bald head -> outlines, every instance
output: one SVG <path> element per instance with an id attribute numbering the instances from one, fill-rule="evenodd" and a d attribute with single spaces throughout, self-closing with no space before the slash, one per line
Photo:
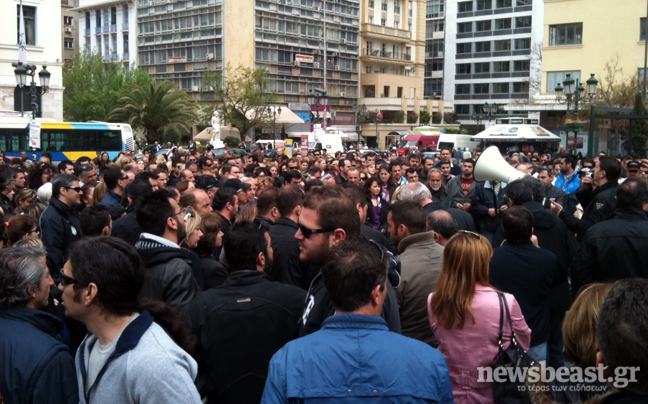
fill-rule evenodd
<path id="1" fill-rule="evenodd" d="M 442 210 L 436 210 L 427 216 L 426 222 L 427 226 L 427 231 L 435 231 L 435 240 L 441 245 L 445 246 L 450 238 L 459 230 L 453 217 L 449 212 Z"/>

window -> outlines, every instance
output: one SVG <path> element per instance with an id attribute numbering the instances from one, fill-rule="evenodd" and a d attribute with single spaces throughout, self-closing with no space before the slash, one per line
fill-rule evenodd
<path id="1" fill-rule="evenodd" d="M 512 7 L 512 0 L 497 0 L 496 3 L 496 8 L 508 8 Z"/>
<path id="2" fill-rule="evenodd" d="M 466 115 L 470 114 L 470 105 L 455 105 L 455 113 L 458 115 Z"/>
<path id="3" fill-rule="evenodd" d="M 519 61 L 514 61 L 514 71 L 518 72 L 525 71 L 529 71 L 530 69 L 530 61 L 528 60 L 517 60 Z"/>
<path id="4" fill-rule="evenodd" d="M 374 7 L 374 0 L 369 0 L 369 8 L 373 9 Z"/>
<path id="5" fill-rule="evenodd" d="M 562 83 L 565 79 L 567 74 L 570 74 L 572 79 L 576 80 L 580 80 L 580 71 L 558 71 L 554 72 L 547 72 L 547 88 L 546 93 L 555 93 L 555 89 L 557 85 Z"/>
<path id="6" fill-rule="evenodd" d="M 26 6 L 22 7 L 25 32 L 25 45 L 36 45 L 35 36 L 36 38 L 36 26 L 35 22 L 36 16 L 36 7 Z M 16 27 L 20 27 L 20 4 L 17 7 L 17 23 Z M 21 42 L 20 41 L 18 31 L 17 33 L 17 43 Z"/>
<path id="7" fill-rule="evenodd" d="M 117 12 L 116 7 L 112 7 L 111 10 L 111 25 L 115 25 L 117 22 Z"/>
<path id="8" fill-rule="evenodd" d="M 492 0 L 477 0 L 476 5 L 476 10 L 487 10 L 492 9 Z"/>
<path id="9" fill-rule="evenodd" d="M 485 41 L 483 42 L 476 42 L 475 45 L 475 53 L 488 52 L 490 52 L 491 48 L 491 44 L 490 41 Z"/>
<path id="10" fill-rule="evenodd" d="M 72 25 L 73 23 L 73 17 L 68 16 L 64 16 L 64 25 Z"/>
<path id="11" fill-rule="evenodd" d="M 549 45 L 552 46 L 577 45 L 582 45 L 582 31 L 583 23 L 575 23 L 573 24 L 569 24 L 553 25 L 549 27 Z"/>
<path id="12" fill-rule="evenodd" d="M 499 19 L 495 20 L 495 30 L 500 30 L 511 29 L 511 21 L 510 17 L 505 19 Z"/>
<path id="13" fill-rule="evenodd" d="M 411 17 L 413 16 L 413 5 L 412 1 L 408 1 L 408 16 Z M 434 0 L 437 1 L 441 1 L 439 0 Z M 411 29 L 410 30 L 411 32 Z"/>
<path id="14" fill-rule="evenodd" d="M 460 13 L 465 12 L 469 12 L 473 11 L 473 3 L 472 1 L 469 1 L 465 2 L 459 2 L 458 5 L 458 12 Z"/>
<path id="15" fill-rule="evenodd" d="M 443 57 L 444 45 L 444 40 L 440 39 L 435 40 L 427 41 L 426 48 L 426 56 L 429 57 Z"/>
<path id="16" fill-rule="evenodd" d="M 90 19 L 90 14 L 91 13 L 87 12 L 85 14 L 85 26 L 86 30 L 89 30 L 91 26 Z"/>
<path id="17" fill-rule="evenodd" d="M 505 94 L 509 92 L 509 83 L 493 83 L 493 93 L 498 94 Z"/>
<path id="18" fill-rule="evenodd" d="M 646 35 L 646 18 L 640 18 L 640 41 L 645 41 Z"/>
<path id="19" fill-rule="evenodd" d="M 471 74 L 471 64 L 467 63 L 465 64 L 457 64 L 456 67 L 456 74 Z"/>
<path id="20" fill-rule="evenodd" d="M 367 65 L 366 68 L 366 73 L 372 73 L 372 67 L 371 65 Z"/>
<path id="21" fill-rule="evenodd" d="M 519 38 L 515 39 L 515 49 L 518 50 L 526 50 L 531 48 L 531 39 L 529 38 Z"/>
<path id="22" fill-rule="evenodd" d="M 523 6 L 532 5 L 532 1 L 534 0 L 516 0 L 516 6 Z"/>
<path id="23" fill-rule="evenodd" d="M 128 11 L 128 5 L 123 5 L 122 15 L 123 21 L 124 24 L 128 24 L 129 20 Z"/>
<path id="24" fill-rule="evenodd" d="M 509 40 L 496 40 L 498 41 L 494 41 L 494 51 L 507 51 L 511 50 L 511 41 Z"/>
<path id="25" fill-rule="evenodd" d="M 528 94 L 529 92 L 529 82 L 514 82 L 513 85 L 513 93 L 523 93 Z"/>
<path id="26" fill-rule="evenodd" d="M 457 45 L 457 54 L 470 54 L 472 51 L 472 44 L 470 43 L 460 43 L 458 44 Z"/>
<path id="27" fill-rule="evenodd" d="M 426 18 L 435 18 L 444 16 L 444 5 L 443 0 L 428 0 L 426 8 Z M 411 16 L 411 8 L 410 10 L 410 18 Z M 411 7 L 411 2 L 409 2 L 409 3 Z"/>
<path id="28" fill-rule="evenodd" d="M 128 34 L 124 34 L 123 37 L 123 51 L 125 54 L 129 53 L 129 36 Z"/>
<path id="29" fill-rule="evenodd" d="M 476 74 L 481 73 L 489 73 L 490 71 L 490 63 L 488 62 L 484 62 L 480 63 L 475 63 L 474 66 L 474 71 Z"/>
<path id="30" fill-rule="evenodd" d="M 101 27 L 101 10 L 96 10 L 96 27 Z"/>
<path id="31" fill-rule="evenodd" d="M 476 32 L 485 31 L 490 31 L 491 29 L 491 20 L 484 20 L 482 21 L 477 21 L 475 24 L 475 30 Z"/>
<path id="32" fill-rule="evenodd" d="M 506 61 L 502 62 L 494 62 L 493 65 L 493 72 L 497 73 L 504 72 L 509 72 L 510 70 L 510 63 L 509 61 Z"/>
<path id="33" fill-rule="evenodd" d="M 443 71 L 444 61 L 443 59 L 434 59 L 432 62 L 432 71 Z"/>
<path id="34" fill-rule="evenodd" d="M 443 32 L 444 30 L 444 21 L 442 20 L 430 20 L 426 22 L 426 37 L 428 38 L 432 38 L 434 33 L 439 32 Z"/>
<path id="35" fill-rule="evenodd" d="M 468 33 L 472 32 L 472 22 L 465 22 L 463 23 L 458 23 L 457 26 L 457 33 Z"/>
<path id="36" fill-rule="evenodd" d="M 524 16 L 522 17 L 516 17 L 516 28 L 530 28 L 532 23 L 532 17 L 530 16 Z"/>
<path id="37" fill-rule="evenodd" d="M 381 5 L 381 10 L 383 11 L 387 11 L 387 2 L 386 0 L 382 0 Z"/>
<path id="38" fill-rule="evenodd" d="M 400 14 L 401 9 L 400 0 L 394 0 L 394 13 L 396 14 Z"/>
<path id="39" fill-rule="evenodd" d="M 455 87 L 455 92 L 457 95 L 466 94 L 470 94 L 470 84 L 456 84 Z"/>
<path id="40" fill-rule="evenodd" d="M 481 83 L 479 84 L 474 84 L 473 87 L 473 93 L 476 94 L 488 94 L 489 92 L 489 84 L 487 83 Z"/>
<path id="41" fill-rule="evenodd" d="M 386 19 L 381 19 L 381 24 L 382 26 L 386 26 Z"/>
<path id="42" fill-rule="evenodd" d="M 64 48 L 67 49 L 73 49 L 73 40 L 69 38 L 65 38 L 64 41 Z"/>

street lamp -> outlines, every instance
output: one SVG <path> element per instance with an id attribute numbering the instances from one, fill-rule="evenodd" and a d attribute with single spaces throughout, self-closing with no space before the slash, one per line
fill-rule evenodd
<path id="1" fill-rule="evenodd" d="M 483 112 L 485 113 L 488 118 L 489 122 L 491 122 L 494 115 L 498 110 L 499 108 L 497 105 L 486 102 L 482 107 Z"/>
<path id="2" fill-rule="evenodd" d="M 281 107 L 275 108 L 273 109 L 272 107 L 268 106 L 267 110 L 269 114 L 273 117 L 273 149 L 277 150 L 276 149 L 276 145 L 275 141 L 276 137 L 276 126 L 275 128 L 276 123 L 276 119 L 277 115 L 281 115 L 281 111 L 282 111 Z"/>
<path id="3" fill-rule="evenodd" d="M 378 126 L 379 120 L 381 120 L 383 119 L 383 115 L 378 111 L 376 111 L 375 117 L 376 135 L 376 139 L 377 147 L 380 147 L 380 135 L 378 130 Z"/>
<path id="4" fill-rule="evenodd" d="M 326 114 L 328 105 L 328 99 L 327 90 L 321 89 L 315 89 L 308 93 L 307 100 L 311 108 L 311 112 L 313 119 L 313 123 L 321 123 L 325 121 Z M 320 116 L 320 110 L 322 110 L 322 106 L 324 111 Z"/>
<path id="5" fill-rule="evenodd" d="M 572 78 L 570 74 L 566 74 L 566 77 L 561 86 L 560 83 L 555 88 L 556 98 L 559 103 L 567 103 L 567 111 L 570 111 L 572 103 L 574 108 L 573 111 L 575 120 L 578 120 L 579 112 L 579 103 L 590 102 L 596 94 L 598 81 L 594 76 L 594 74 L 586 81 L 587 89 L 587 94 L 588 100 L 584 99 L 584 93 L 585 89 L 580 81 Z M 564 92 L 565 98 L 563 98 L 563 90 Z"/>
<path id="6" fill-rule="evenodd" d="M 33 65 L 23 65 L 22 62 L 15 62 L 11 65 L 16 68 L 14 71 L 16 82 L 22 93 L 30 94 L 31 98 L 30 102 L 32 110 L 32 119 L 35 119 L 39 108 L 37 101 L 37 95 L 45 94 L 48 91 L 51 75 L 44 65 L 39 73 L 40 90 L 36 85 L 35 78 L 37 66 Z M 31 76 L 31 81 L 29 84 L 28 91 L 24 91 L 27 80 L 27 76 Z M 21 101 L 21 116 L 24 116 L 23 105 L 22 98 Z"/>

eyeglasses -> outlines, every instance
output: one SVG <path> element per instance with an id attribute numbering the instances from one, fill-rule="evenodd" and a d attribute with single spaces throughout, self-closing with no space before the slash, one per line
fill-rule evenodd
<path id="1" fill-rule="evenodd" d="M 128 176 L 125 176 L 120 179 L 122 180 L 128 180 L 129 179 Z"/>
<path id="2" fill-rule="evenodd" d="M 300 223 L 298 223 L 298 227 L 305 239 L 307 239 L 311 237 L 311 235 L 321 233 L 327 233 L 331 232 L 335 230 L 334 228 L 328 229 L 311 229 L 305 226 Z"/>
<path id="3" fill-rule="evenodd" d="M 482 239 L 482 236 L 479 234 L 478 233 L 466 230 L 459 230 L 458 233 L 469 234 L 476 237 L 480 240 Z"/>
<path id="4" fill-rule="evenodd" d="M 34 233 L 39 233 L 39 229 L 37 228 L 35 229 L 33 229 L 26 233 L 29 234 L 27 235 Z"/>
<path id="5" fill-rule="evenodd" d="M 76 279 L 69 276 L 64 273 L 64 269 L 60 269 L 60 284 L 65 287 L 66 286 L 70 285 L 77 284 L 83 285 L 83 283 Z"/>
<path id="6" fill-rule="evenodd" d="M 62 187 L 69 190 L 73 190 L 80 193 L 82 190 L 82 188 L 80 187 Z"/>

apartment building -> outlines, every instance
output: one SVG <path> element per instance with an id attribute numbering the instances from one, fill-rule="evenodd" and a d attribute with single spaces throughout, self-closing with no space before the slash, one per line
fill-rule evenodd
<path id="1" fill-rule="evenodd" d="M 526 103 L 532 96 L 540 91 L 542 60 L 542 48 L 544 13 L 544 0 L 469 0 L 448 2 L 446 5 L 444 98 L 454 100 L 455 112 L 463 124 L 476 124 L 472 114 L 481 114 L 484 103 L 494 104 L 501 107 L 507 104 Z M 515 110 L 505 111 L 501 109 L 498 114 L 517 114 Z"/>
<path id="2" fill-rule="evenodd" d="M 425 68 L 424 95 L 427 98 L 440 98 L 443 94 L 444 59 L 445 39 L 445 0 L 428 0 L 426 8 L 426 35 Z"/>
<path id="3" fill-rule="evenodd" d="M 38 73 L 45 64 L 51 75 L 48 93 L 36 96 L 39 109 L 37 116 L 59 120 L 63 120 L 62 83 L 62 42 L 60 34 L 63 30 L 63 20 L 60 0 L 25 0 L 22 2 L 25 27 L 27 61 L 29 65 L 37 65 L 35 81 L 39 85 Z M 29 87 L 21 89 L 17 86 L 12 62 L 18 62 L 19 8 L 21 0 L 6 0 L 1 2 L 0 25 L 4 28 L 0 32 L 0 62 L 0 112 L 15 111 L 24 111 L 29 115 L 31 98 L 28 93 Z"/>
<path id="4" fill-rule="evenodd" d="M 61 37 L 63 49 L 62 59 L 64 63 L 71 63 L 77 48 L 79 38 L 77 33 L 78 27 L 78 13 L 74 10 L 78 5 L 78 0 L 61 0 L 61 12 L 63 20 L 63 28 Z"/>
<path id="5" fill-rule="evenodd" d="M 136 63 L 136 41 L 137 33 L 136 29 L 135 6 L 134 0 L 79 0 L 79 6 L 75 10 L 79 16 L 79 50 L 96 53 L 101 53 L 104 61 L 110 61 L 123 64 L 127 69 Z"/>

